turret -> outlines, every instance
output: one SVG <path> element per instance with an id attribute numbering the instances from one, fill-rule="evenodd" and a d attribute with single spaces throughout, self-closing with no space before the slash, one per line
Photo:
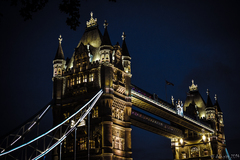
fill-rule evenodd
<path id="1" fill-rule="evenodd" d="M 62 76 L 65 69 L 65 64 L 66 62 L 64 58 L 64 55 L 61 44 L 62 40 L 61 34 L 58 39 L 59 40 L 59 44 L 55 57 L 53 61 L 53 77 L 60 76 Z"/>
<path id="2" fill-rule="evenodd" d="M 61 34 L 59 38 L 58 37 L 59 43 L 58 47 L 57 52 L 53 61 L 53 99 L 61 99 L 61 98 L 63 94 L 63 76 L 65 69 L 65 65 L 66 61 L 65 60 L 64 55 L 61 44 L 62 40 Z"/>
<path id="3" fill-rule="evenodd" d="M 206 92 L 208 97 L 207 98 L 206 110 L 205 108 L 206 112 L 206 120 L 208 120 L 215 121 L 215 117 L 216 111 L 215 113 L 215 108 L 212 103 L 210 96 L 210 93 L 208 89 L 207 88 L 207 92 Z"/>
<path id="4" fill-rule="evenodd" d="M 105 19 L 104 26 L 105 29 L 104 34 L 102 39 L 102 43 L 100 47 L 100 61 L 101 63 L 108 62 L 112 62 L 112 49 L 113 49 L 110 39 L 107 29 L 108 24 L 106 20 Z"/>
<path id="5" fill-rule="evenodd" d="M 216 109 L 216 114 L 217 122 L 219 125 L 218 124 L 219 129 L 217 129 L 221 132 L 223 132 L 224 123 L 223 118 L 223 113 L 220 107 L 218 101 L 216 93 L 214 99 L 215 97 L 215 104 L 214 105 Z"/>
<path id="6" fill-rule="evenodd" d="M 122 40 L 123 38 L 122 49 L 122 62 L 124 70 L 126 73 L 131 73 L 131 58 L 128 51 L 125 39 L 126 39 L 126 36 L 124 32 L 123 31 Z"/>
<path id="7" fill-rule="evenodd" d="M 192 84 L 193 85 L 189 86 L 189 92 L 187 93 L 187 97 L 183 107 L 184 107 L 184 111 L 189 112 L 189 114 L 195 115 L 197 114 L 200 119 L 204 118 L 206 114 L 205 111 L 206 113 L 205 109 L 206 105 L 203 99 L 198 90 L 198 85 L 196 85 L 194 84 L 194 80 L 192 80 Z M 190 108 L 188 110 L 188 107 L 190 107 L 190 104 L 191 106 L 191 110 Z"/>

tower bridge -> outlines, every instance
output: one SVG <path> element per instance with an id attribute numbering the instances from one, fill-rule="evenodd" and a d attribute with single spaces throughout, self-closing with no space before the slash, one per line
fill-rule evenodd
<path id="1" fill-rule="evenodd" d="M 26 151 L 20 151 L 22 159 L 39 159 L 46 156 L 51 151 L 51 159 L 56 160 L 61 159 L 68 160 L 72 159 L 111 160 L 132 160 L 131 125 L 144 129 L 171 139 L 171 147 L 174 159 L 213 159 L 214 155 L 226 156 L 226 147 L 224 130 L 223 114 L 215 95 L 215 104 L 212 103 L 209 92 L 207 92 L 207 102 L 204 101 L 198 90 L 198 86 L 192 81 L 186 100 L 183 104 L 180 100 L 175 102 L 174 99 L 169 103 L 159 98 L 155 94 L 151 94 L 131 83 L 131 58 L 126 43 L 126 36 L 123 32 L 122 39 L 122 46 L 118 42 L 113 46 L 107 30 L 108 24 L 105 20 L 104 27 L 104 35 L 100 32 L 97 20 L 91 12 L 91 17 L 87 24 L 86 29 L 77 46 L 71 58 L 67 60 L 65 59 L 62 46 L 63 38 L 59 36 L 59 43 L 55 57 L 53 61 L 53 101 L 34 119 L 27 125 L 22 126 L 12 137 L 8 136 L 3 139 L 0 145 L 0 159 L 19 159 L 14 152 L 23 148 Z M 54 127 L 47 132 L 37 136 L 36 138 L 27 142 L 21 141 L 36 125 L 48 110 L 51 105 L 52 111 Z M 162 118 L 170 122 L 170 124 L 165 123 L 146 114 L 132 109 L 132 105 L 158 117 Z M 33 154 L 27 154 L 27 147 L 33 149 Z M 52 138 L 45 146 L 45 138 Z M 40 144 L 44 146 L 40 149 L 38 148 Z M 37 142 L 35 148 L 32 144 Z M 28 128 L 27 132 L 22 129 Z"/>

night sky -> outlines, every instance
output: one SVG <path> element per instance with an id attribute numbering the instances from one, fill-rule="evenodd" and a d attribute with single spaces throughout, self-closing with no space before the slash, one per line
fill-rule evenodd
<path id="1" fill-rule="evenodd" d="M 165 80 L 172 82 L 175 86 L 167 86 L 167 101 L 170 102 L 171 95 L 185 102 L 187 92 L 193 78 L 206 102 L 206 90 L 209 89 L 214 103 L 214 95 L 217 94 L 219 103 L 224 115 L 225 131 L 228 151 L 233 154 L 240 154 L 240 115 L 239 99 L 240 81 L 240 1 L 192 0 L 186 1 L 180 0 L 172 1 L 152 0 L 148 1 L 142 0 L 135 1 L 119 0 L 115 3 L 107 0 L 90 0 L 81 2 L 80 15 L 81 26 L 75 31 L 69 29 L 65 22 L 67 16 L 59 11 L 57 1 L 50 1 L 43 10 L 33 14 L 33 19 L 25 22 L 18 12 L 19 7 L 11 7 L 9 1 L 0 1 L 0 11 L 3 15 L 0 19 L 0 49 L 1 57 L 0 70 L 1 74 L 0 129 L 0 135 L 4 134 L 15 127 L 22 123 L 38 111 L 52 99 L 52 62 L 57 51 L 59 34 L 63 37 L 62 45 L 65 57 L 71 57 L 85 29 L 86 23 L 90 18 L 91 10 L 98 21 L 99 29 L 103 33 L 104 29 L 103 24 L 105 19 L 109 22 L 108 30 L 112 44 L 122 43 L 121 35 L 124 30 L 126 37 L 126 41 L 132 61 L 132 83 L 151 93 L 155 93 L 166 101 Z M 170 140 L 166 138 L 132 126 L 132 143 L 133 159 L 138 160 L 149 159 L 153 160 L 172 159 Z M 46 125 L 51 125 L 51 117 Z"/>

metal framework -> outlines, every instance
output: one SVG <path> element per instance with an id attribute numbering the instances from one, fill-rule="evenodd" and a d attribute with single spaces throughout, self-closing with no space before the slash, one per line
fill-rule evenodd
<path id="1" fill-rule="evenodd" d="M 104 91 L 100 90 L 97 94 L 82 107 L 73 114 L 66 119 L 61 123 L 51 129 L 43 134 L 31 140 L 16 147 L 9 147 L 5 149 L 2 150 L 0 154 L 0 158 L 4 158 L 7 159 L 7 157 L 11 157 L 13 159 L 18 159 L 21 154 L 21 159 L 32 159 L 36 160 L 46 155 L 52 150 L 59 145 L 60 145 L 60 151 L 61 149 L 61 143 L 65 140 L 67 136 L 77 129 L 78 126 L 85 117 L 89 114 L 91 110 L 98 100 Z M 38 117 L 42 118 L 42 117 L 47 111 L 50 107 L 49 105 Z M 33 121 L 28 129 L 30 128 L 30 129 L 38 122 Z M 56 133 L 61 130 L 62 135 L 59 136 L 61 137 L 56 136 Z M 21 137 L 21 135 L 20 135 L 12 142 L 18 141 Z M 35 143 L 38 145 L 33 145 Z M 29 152 L 30 149 L 30 154 Z"/>

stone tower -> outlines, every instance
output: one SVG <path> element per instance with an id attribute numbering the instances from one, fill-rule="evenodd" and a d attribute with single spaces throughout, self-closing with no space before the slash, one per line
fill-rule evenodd
<path id="1" fill-rule="evenodd" d="M 198 90 L 198 86 L 194 84 L 194 82 L 192 79 L 192 84 L 189 88 L 189 92 L 188 92 L 186 100 L 183 107 L 184 109 L 183 115 L 191 118 L 212 128 L 215 131 L 212 133 L 205 133 L 203 129 L 201 132 L 195 132 L 189 129 L 184 129 L 184 139 L 172 139 L 172 146 L 173 156 L 175 160 L 182 159 L 190 159 L 197 160 L 202 159 L 200 160 L 207 159 L 226 159 L 226 150 L 225 152 L 226 145 L 224 133 L 223 114 L 218 103 L 216 96 L 215 97 L 216 102 L 213 106 L 210 96 L 210 93 L 207 89 L 207 102 L 206 104 Z"/>
<path id="2" fill-rule="evenodd" d="M 90 139 L 88 139 L 87 127 L 88 125 L 86 118 L 78 127 L 76 141 L 76 158 L 87 159 L 87 144 L 90 144 L 90 160 L 109 160 L 132 159 L 131 144 L 131 133 L 130 118 L 132 106 L 131 99 L 131 58 L 129 54 L 125 40 L 125 34 L 123 40 L 121 48 L 119 44 L 113 45 L 112 44 L 107 30 L 108 24 L 105 20 L 104 26 L 105 30 L 103 36 L 98 27 L 97 20 L 91 12 L 91 17 L 87 24 L 85 31 L 72 56 L 69 60 L 65 61 L 61 45 L 62 39 L 60 36 L 58 51 L 53 62 L 54 73 L 53 76 L 53 99 L 55 100 L 55 104 L 53 107 L 53 112 L 54 126 L 65 119 L 80 107 L 82 106 L 101 89 L 103 89 L 104 93 L 91 112 Z M 73 155 L 74 149 L 73 145 L 75 142 L 74 135 L 67 138 L 62 145 L 62 159 L 73 159 L 74 153 Z M 53 152 L 53 159 L 59 159 L 59 150 L 55 149 Z"/>

